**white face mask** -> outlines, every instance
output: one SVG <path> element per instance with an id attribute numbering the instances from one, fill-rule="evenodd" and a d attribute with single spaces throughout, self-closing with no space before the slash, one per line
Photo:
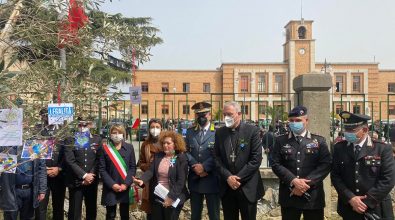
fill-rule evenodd
<path id="1" fill-rule="evenodd" d="M 111 134 L 111 140 L 115 143 L 120 143 L 123 139 L 123 134 Z"/>
<path id="2" fill-rule="evenodd" d="M 89 127 L 81 127 L 80 130 L 80 132 L 84 132 L 83 133 L 91 131 L 89 129 Z"/>
<path id="3" fill-rule="evenodd" d="M 225 116 L 225 126 L 229 128 L 233 126 L 235 122 L 234 120 L 235 119 L 229 116 Z"/>
<path id="4" fill-rule="evenodd" d="M 158 137 L 161 131 L 161 129 L 157 128 L 151 128 L 150 130 L 150 134 L 154 137 Z"/>

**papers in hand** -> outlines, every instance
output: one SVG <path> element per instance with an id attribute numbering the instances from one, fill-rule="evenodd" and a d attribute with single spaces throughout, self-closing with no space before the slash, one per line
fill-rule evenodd
<path id="1" fill-rule="evenodd" d="M 163 186 L 163 185 L 159 183 L 155 188 L 154 193 L 156 195 L 162 199 L 165 200 L 166 197 L 169 192 L 169 190 Z M 180 201 L 180 200 L 178 197 L 177 200 L 172 203 L 172 205 L 175 209 L 177 207 Z"/>

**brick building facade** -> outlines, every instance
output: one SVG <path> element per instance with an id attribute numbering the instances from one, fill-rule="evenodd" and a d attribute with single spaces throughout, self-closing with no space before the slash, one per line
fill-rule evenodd
<path id="1" fill-rule="evenodd" d="M 137 70 L 135 84 L 141 86 L 143 91 L 143 101 L 140 107 L 132 107 L 133 115 L 140 115 L 140 118 L 192 118 L 194 114 L 189 110 L 193 103 L 204 100 L 214 103 L 213 114 L 217 114 L 224 101 L 235 100 L 241 103 L 246 118 L 254 120 L 265 118 L 264 112 L 265 106 L 283 105 L 287 111 L 294 106 L 295 95 L 292 86 L 293 79 L 299 75 L 314 72 L 331 75 L 333 80 L 333 87 L 330 91 L 333 102 L 332 109 L 337 113 L 342 109 L 372 115 L 374 119 L 395 119 L 395 95 L 386 96 L 389 94 L 395 94 L 395 70 L 379 70 L 379 63 L 354 63 L 342 62 L 337 63 L 315 62 L 315 40 L 313 36 L 313 21 L 305 20 L 292 20 L 285 26 L 286 38 L 283 45 L 284 55 L 282 62 L 242 63 L 222 63 L 220 67 L 214 70 Z M 390 106 L 387 105 L 387 97 L 390 101 Z"/>

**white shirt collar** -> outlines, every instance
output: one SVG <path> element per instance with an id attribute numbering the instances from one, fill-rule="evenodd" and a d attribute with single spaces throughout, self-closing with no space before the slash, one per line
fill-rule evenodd
<path id="1" fill-rule="evenodd" d="M 306 129 L 300 134 L 293 133 L 293 134 L 295 137 L 300 136 L 305 137 L 307 133 L 307 129 Z"/>
<path id="2" fill-rule="evenodd" d="M 363 146 L 367 139 L 367 135 L 368 136 L 367 134 L 364 139 L 359 143 L 357 144 L 353 144 L 355 145 L 353 146 L 358 145 L 361 147 Z"/>
<path id="3" fill-rule="evenodd" d="M 205 132 L 209 130 L 210 126 L 210 121 L 203 129 Z"/>

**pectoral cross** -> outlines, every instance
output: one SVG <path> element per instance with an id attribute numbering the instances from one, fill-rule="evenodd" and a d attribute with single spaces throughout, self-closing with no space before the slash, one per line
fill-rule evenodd
<path id="1" fill-rule="evenodd" d="M 234 164 L 235 160 L 236 156 L 234 152 L 233 151 L 231 155 L 230 156 L 232 164 L 233 162 Z"/>

